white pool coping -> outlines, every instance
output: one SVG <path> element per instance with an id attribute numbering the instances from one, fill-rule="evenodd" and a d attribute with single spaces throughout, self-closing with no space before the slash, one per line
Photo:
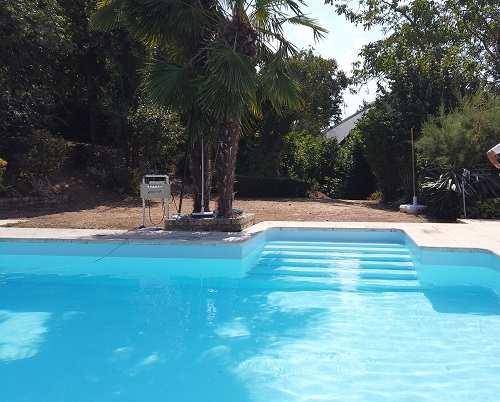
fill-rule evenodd
<path id="1" fill-rule="evenodd" d="M 223 232 L 195 232 L 169 231 L 149 229 L 137 230 L 108 230 L 74 229 L 30 228 L 2 227 L 7 222 L 0 220 L 0 240 L 32 240 L 36 241 L 57 240 L 92 242 L 152 243 L 157 244 L 193 244 L 206 245 L 229 244 L 240 245 L 251 239 L 257 234 L 267 230 L 306 230 L 310 229 L 319 230 L 367 230 L 402 231 L 407 235 L 421 248 L 429 248 L 441 250 L 481 250 L 488 251 L 500 256 L 500 221 L 488 220 L 465 220 L 455 223 L 410 223 L 374 222 L 262 222 L 240 232 L 229 233 Z"/>

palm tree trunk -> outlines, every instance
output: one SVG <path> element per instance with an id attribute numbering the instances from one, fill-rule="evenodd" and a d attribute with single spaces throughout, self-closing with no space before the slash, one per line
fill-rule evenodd
<path id="1" fill-rule="evenodd" d="M 217 171 L 218 211 L 218 217 L 228 218 L 232 216 L 232 211 L 233 207 L 235 174 L 236 160 L 239 142 L 240 125 L 238 119 L 224 124 L 222 122 L 219 126 L 219 130 L 220 146 Z"/>

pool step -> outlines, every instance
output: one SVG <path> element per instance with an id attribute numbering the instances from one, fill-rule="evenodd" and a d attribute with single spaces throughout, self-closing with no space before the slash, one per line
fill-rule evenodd
<path id="1" fill-rule="evenodd" d="M 361 290 L 409 291 L 422 290 L 408 249 L 403 245 L 334 243 L 274 242 L 265 246 L 261 253 L 259 261 L 248 273 L 246 280 L 254 286 L 261 287 L 274 287 L 299 289 Z"/>

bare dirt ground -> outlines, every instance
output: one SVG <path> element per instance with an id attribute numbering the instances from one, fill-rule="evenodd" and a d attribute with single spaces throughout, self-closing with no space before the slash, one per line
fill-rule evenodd
<path id="1" fill-rule="evenodd" d="M 18 227 L 56 228 L 109 229 L 138 229 L 142 223 L 142 201 L 139 195 L 133 197 L 103 188 L 92 181 L 84 171 L 66 170 L 51 181 L 60 194 L 68 194 L 68 201 L 59 205 L 36 205 L 32 206 L 20 205 L 13 207 L 0 207 L 0 219 L 21 219 L 26 221 L 14 225 Z M 233 207 L 255 215 L 256 223 L 264 221 L 320 221 L 343 222 L 429 222 L 424 216 L 417 216 L 389 209 L 377 201 L 333 200 L 325 197 L 278 199 L 253 199 L 236 197 Z M 146 206 L 146 227 L 161 226 L 161 221 L 164 213 L 161 203 L 154 202 Z M 170 213 L 178 213 L 180 186 L 174 182 L 172 190 L 173 195 L 169 205 Z M 183 198 L 181 215 L 189 215 L 193 208 L 192 197 L 188 194 Z M 211 208 L 216 209 L 215 200 L 211 200 Z"/>

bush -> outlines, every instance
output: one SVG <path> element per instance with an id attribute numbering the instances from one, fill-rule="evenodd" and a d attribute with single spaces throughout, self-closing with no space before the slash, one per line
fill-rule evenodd
<path id="1" fill-rule="evenodd" d="M 344 193 L 344 169 L 343 165 L 344 155 L 342 149 L 335 138 L 324 139 L 318 138 L 304 132 L 301 133 L 291 132 L 284 137 L 285 146 L 281 156 L 280 165 L 284 175 L 294 179 L 309 181 L 316 184 L 316 190 L 324 191 L 339 196 Z"/>
<path id="2" fill-rule="evenodd" d="M 480 170 L 468 171 L 463 169 L 457 170 L 446 170 L 435 169 L 430 171 L 422 187 L 428 214 L 435 218 L 447 220 L 456 220 L 463 213 L 464 194 L 466 206 L 471 206 L 479 200 L 491 197 L 500 196 L 500 179 L 497 173 L 490 170 Z"/>
<path id="3" fill-rule="evenodd" d="M 7 162 L 1 158 L 0 159 L 0 189 L 3 185 L 3 175 L 7 167 Z"/>
<path id="4" fill-rule="evenodd" d="M 243 197 L 266 197 L 275 198 L 298 197 L 307 197 L 312 185 L 308 181 L 288 178 L 278 178 L 243 176 L 237 176 L 234 188 L 237 195 Z"/>
<path id="5" fill-rule="evenodd" d="M 28 150 L 26 155 L 21 158 L 22 170 L 25 175 L 43 179 L 45 179 L 58 172 L 64 163 L 66 156 L 66 141 L 62 138 L 53 136 L 48 130 L 34 130 L 31 135 L 25 139 Z"/>
<path id="6" fill-rule="evenodd" d="M 498 128 L 500 124 L 500 97 L 480 92 L 472 96 L 461 99 L 459 106 L 448 114 L 442 107 L 438 116 L 429 119 L 423 126 L 421 138 L 416 142 L 416 147 L 419 152 L 420 162 L 424 166 L 433 168 L 438 167 L 468 168 L 485 165 L 488 161 L 485 155 L 486 151 L 498 142 Z"/>
<path id="7" fill-rule="evenodd" d="M 348 199 L 355 199 L 364 200 L 368 198 L 371 194 L 377 190 L 377 185 L 376 178 L 372 171 L 370 166 L 365 156 L 365 147 L 361 140 L 360 135 L 353 131 L 345 140 L 344 151 L 344 178 L 342 183 L 344 190 L 340 197 Z"/>
<path id="8" fill-rule="evenodd" d="M 467 217 L 477 219 L 500 219 L 500 198 L 491 198 L 483 201 L 479 201 L 474 204 L 467 212 Z"/>
<path id="9" fill-rule="evenodd" d="M 177 114 L 168 111 L 163 108 L 152 103 L 142 101 L 136 111 L 129 117 L 129 121 L 134 131 L 135 137 L 140 143 L 140 150 L 149 170 L 153 170 L 166 173 L 174 171 L 180 158 L 179 148 L 184 131 L 180 118 Z"/>
<path id="10" fill-rule="evenodd" d="M 403 131 L 400 119 L 394 114 L 389 112 L 384 109 L 372 108 L 359 120 L 353 132 L 359 139 L 363 145 L 364 149 L 364 155 L 376 179 L 377 185 L 383 196 L 383 201 L 391 202 L 402 196 L 402 173 L 406 171 L 407 160 L 410 154 L 410 150 L 407 139 L 411 136 Z M 368 192 L 368 194 L 375 190 L 371 187 Z"/>

